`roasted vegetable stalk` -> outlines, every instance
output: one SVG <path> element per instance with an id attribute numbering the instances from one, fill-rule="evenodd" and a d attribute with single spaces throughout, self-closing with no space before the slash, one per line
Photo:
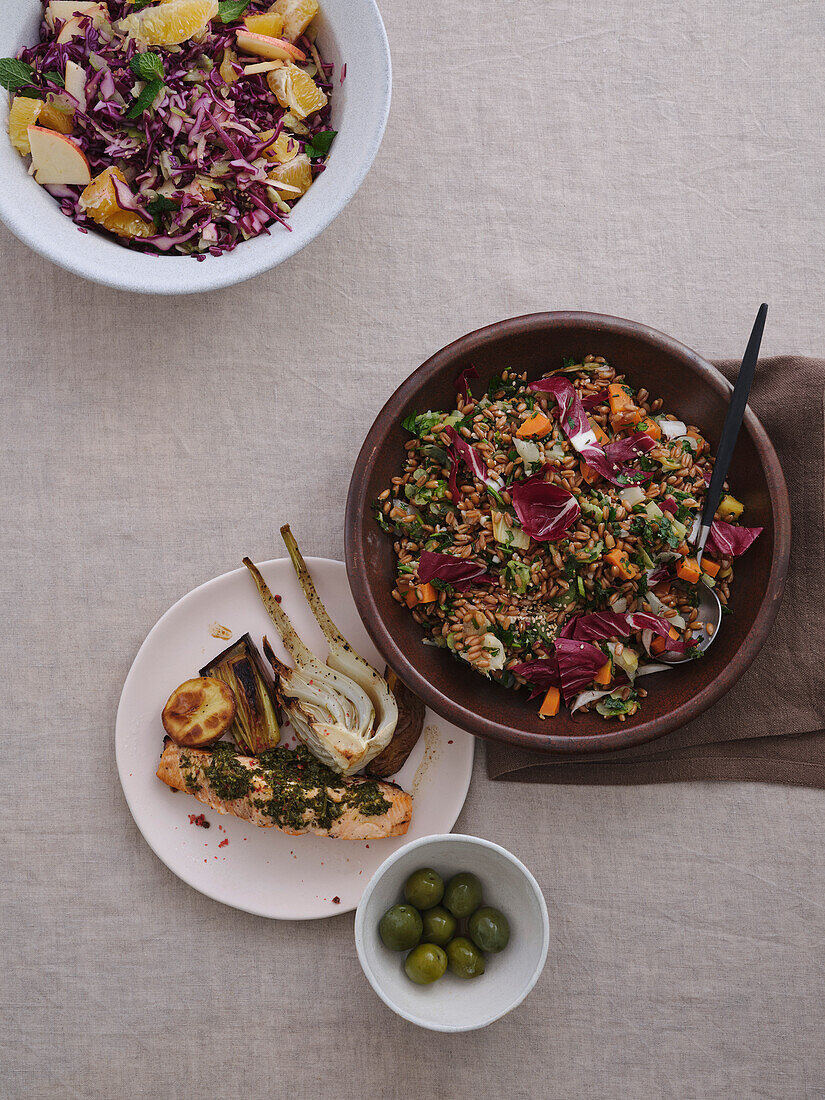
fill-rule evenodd
<path id="1" fill-rule="evenodd" d="M 303 572 L 298 572 L 299 579 L 315 616 L 329 643 L 329 654 L 326 664 L 310 651 L 298 635 L 286 613 L 270 591 L 258 569 L 249 558 L 243 558 L 244 563 L 253 577 L 263 602 L 296 666 L 292 669 L 280 662 L 264 638 L 264 652 L 277 676 L 277 696 L 297 735 L 316 757 L 340 774 L 348 776 L 360 770 L 390 742 L 397 720 L 397 706 L 385 681 L 355 653 L 331 621 L 318 597 L 302 559 Z"/>
<path id="2" fill-rule="evenodd" d="M 252 756 L 277 746 L 280 740 L 276 695 L 272 677 L 254 645 L 249 634 L 245 634 L 200 671 L 200 675 L 218 678 L 232 689 L 236 704 L 235 719 L 231 731 L 238 747 Z"/>

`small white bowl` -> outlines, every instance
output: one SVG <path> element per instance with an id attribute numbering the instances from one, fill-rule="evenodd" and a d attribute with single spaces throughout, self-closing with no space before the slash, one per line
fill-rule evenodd
<path id="1" fill-rule="evenodd" d="M 375 158 L 384 133 L 391 99 L 391 62 L 385 30 L 375 0 L 320 0 L 321 12 L 318 17 L 318 44 L 324 56 L 335 64 L 332 126 L 338 131 L 325 170 L 293 209 L 289 221 L 292 231 L 273 225 L 269 234 L 239 244 L 232 252 L 198 261 L 188 256 L 154 256 L 133 251 L 96 232 L 80 233 L 74 222 L 62 214 L 59 204 L 27 174 L 26 162 L 13 148 L 7 136 L 9 95 L 0 88 L 0 216 L 11 231 L 32 249 L 76 275 L 121 290 L 172 295 L 202 292 L 232 286 L 278 265 L 304 247 L 324 230 L 355 195 Z M 18 0 L 3 5 L 0 17 L 0 57 L 14 56 L 21 47 L 37 42 L 42 11 L 41 0 Z M 343 63 L 347 65 L 344 83 L 339 83 Z"/>
<path id="2" fill-rule="evenodd" d="M 549 942 L 549 922 L 546 904 L 541 889 L 530 871 L 506 849 L 483 839 L 467 835 L 447 834 L 417 839 L 394 853 L 379 867 L 368 884 L 356 911 L 355 942 L 362 969 L 374 990 L 390 1009 L 419 1027 L 442 1032 L 460 1032 L 483 1028 L 508 1013 L 525 999 L 544 969 Z M 412 872 L 423 867 L 433 867 L 446 881 L 461 870 L 475 873 L 482 882 L 484 903 L 500 909 L 507 916 L 511 930 L 510 942 L 502 953 L 486 956 L 486 973 L 474 979 L 460 979 L 449 972 L 430 986 L 417 986 L 406 977 L 403 965 L 406 953 L 390 951 L 383 945 L 377 929 L 384 911 L 403 900 L 403 884 Z"/>

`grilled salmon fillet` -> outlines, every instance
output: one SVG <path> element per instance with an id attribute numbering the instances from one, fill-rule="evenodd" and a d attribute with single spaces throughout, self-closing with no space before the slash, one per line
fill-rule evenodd
<path id="1" fill-rule="evenodd" d="M 172 788 L 193 794 L 199 801 L 222 814 L 230 814 L 261 827 L 275 827 L 291 835 L 310 833 L 339 839 L 370 840 L 406 834 L 412 813 L 412 797 L 394 784 L 365 777 L 344 778 L 318 762 L 302 745 L 295 750 L 277 748 L 259 757 L 243 756 L 226 743 L 218 742 L 209 752 L 180 746 L 166 738 L 157 774 L 158 778 Z"/>

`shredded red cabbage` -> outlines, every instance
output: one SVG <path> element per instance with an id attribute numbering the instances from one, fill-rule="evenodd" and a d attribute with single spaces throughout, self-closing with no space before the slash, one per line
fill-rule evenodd
<path id="1" fill-rule="evenodd" d="M 458 592 L 472 585 L 495 583 L 495 578 L 488 573 L 485 565 L 472 561 L 445 554 L 425 550 L 421 553 L 417 574 L 420 582 L 426 583 L 435 579 L 450 583 Z"/>
<path id="2" fill-rule="evenodd" d="M 235 46 L 235 30 L 246 16 L 269 10 L 268 0 L 252 0 L 234 24 L 225 25 L 217 18 L 199 41 L 190 40 L 174 47 L 149 47 L 164 62 L 163 88 L 152 107 L 136 118 L 127 117 L 141 85 L 129 65 L 140 46 L 133 38 L 112 31 L 119 20 L 135 11 L 129 0 L 108 0 L 109 26 L 95 27 L 90 16 L 80 16 L 84 32 L 65 43 L 56 43 L 61 23 L 53 31 L 43 19 L 38 44 L 20 51 L 19 59 L 34 67 L 31 88 L 41 96 L 51 93 L 74 109 L 73 141 L 86 155 L 93 178 L 112 165 L 120 169 L 128 184 L 115 184 L 118 205 L 155 224 L 156 234 L 142 238 L 116 238 L 126 247 L 155 254 L 222 255 L 244 240 L 267 233 L 276 222 L 289 230 L 286 211 L 280 207 L 265 170 L 271 166 L 261 159 L 262 150 L 280 134 L 287 111 L 279 105 L 263 74 L 243 75 L 242 65 L 233 65 L 241 79 L 228 85 L 218 71 L 225 52 Z M 298 152 L 304 152 L 318 134 L 330 130 L 333 65 L 321 61 L 322 71 L 313 78 L 329 99 L 324 108 L 303 121 L 307 134 L 290 134 Z M 86 74 L 85 103 L 77 103 L 46 73 L 63 73 L 68 60 L 78 63 Z M 82 229 L 100 229 L 79 205 L 82 187 L 65 187 L 55 194 L 63 211 Z M 310 154 L 313 179 L 324 170 L 323 156 Z M 295 44 L 309 56 L 311 46 L 305 37 Z M 279 200 L 291 207 L 296 200 L 282 193 Z M 272 139 L 260 139 L 261 131 L 276 130 Z"/>
<path id="3" fill-rule="evenodd" d="M 551 541 L 559 539 L 579 518 L 581 510 L 577 500 L 569 491 L 544 480 L 546 472 L 551 466 L 547 465 L 529 478 L 514 483 L 510 488 L 510 495 L 514 509 L 521 525 L 527 534 L 538 541 Z"/>

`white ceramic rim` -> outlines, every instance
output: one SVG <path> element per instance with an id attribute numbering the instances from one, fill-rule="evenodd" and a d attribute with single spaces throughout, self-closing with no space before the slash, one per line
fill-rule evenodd
<path id="1" fill-rule="evenodd" d="M 546 902 L 542 891 L 535 877 L 519 859 L 505 848 L 493 842 L 468 834 L 447 833 L 420 838 L 411 842 L 389 856 L 374 873 L 362 895 L 356 910 L 355 925 L 355 942 L 360 964 L 364 973 L 373 989 L 386 1006 L 409 1022 L 424 1029 L 446 1033 L 454 1033 L 478 1030 L 490 1025 L 510 1012 L 525 1000 L 543 972 L 549 947 L 549 919 Z M 542 922 L 542 945 L 540 958 L 533 974 L 522 991 L 503 1009 L 476 1023 L 469 1025 L 445 1025 L 437 1024 L 407 1012 L 394 1003 L 384 992 L 369 964 L 363 946 L 367 904 L 377 884 L 391 866 L 410 851 L 439 841 L 456 841 L 489 849 L 499 853 L 520 870 L 530 885 L 538 901 Z"/>
<path id="2" fill-rule="evenodd" d="M 270 236 L 263 235 L 240 244 L 234 251 L 198 262 L 191 257 L 155 256 L 125 249 L 114 241 L 95 236 L 95 241 L 115 250 L 111 267 L 96 249 L 84 250 L 76 225 L 62 214 L 57 203 L 32 180 L 32 203 L 22 200 L 14 187 L 0 189 L 0 217 L 11 232 L 32 250 L 71 273 L 101 285 L 142 294 L 185 295 L 201 293 L 236 285 L 275 267 L 300 252 L 329 226 L 355 196 L 373 163 L 383 138 L 391 104 L 392 78 L 391 57 L 385 27 L 375 0 L 357 0 L 374 37 L 371 46 L 377 62 L 376 80 L 370 86 L 373 96 L 362 95 L 351 111 L 356 124 L 364 119 L 364 130 L 358 134 L 359 148 L 356 166 L 340 188 L 334 175 L 334 148 L 329 167 L 317 182 L 329 175 L 331 192 L 328 197 L 324 187 L 305 211 L 307 222 L 298 216 L 299 203 L 289 222 L 293 230 Z M 73 239 L 53 230 L 59 223 L 37 218 L 37 200 L 45 196 L 59 219 L 64 220 L 77 236 L 77 248 L 69 247 Z M 16 53 L 25 43 L 0 43 L 0 55 Z M 5 138 L 7 108 L 4 101 L 1 112 L 0 140 Z M 336 67 L 336 80 L 347 57 L 343 55 Z M 118 254 L 124 255 L 128 263 L 121 261 Z M 316 211 L 314 203 L 324 203 Z"/>

